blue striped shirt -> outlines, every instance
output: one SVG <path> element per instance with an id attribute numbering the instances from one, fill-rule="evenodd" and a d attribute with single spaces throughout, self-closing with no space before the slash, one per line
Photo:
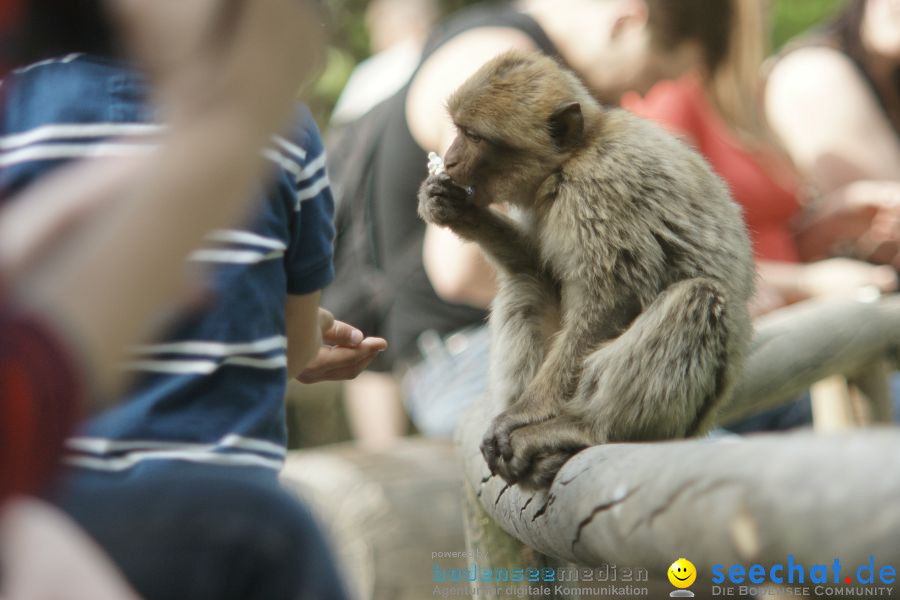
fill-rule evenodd
<path id="1" fill-rule="evenodd" d="M 307 110 L 301 108 L 292 137 L 275 137 L 263 153 L 276 166 L 273 181 L 265 190 L 254 219 L 240 228 L 212 232 L 187 260 L 208 267 L 209 302 L 177 324 L 164 340 L 132 349 L 124 367 L 135 373 L 138 381 L 118 407 L 91 420 L 68 444 L 67 463 L 74 467 L 107 472 L 130 472 L 152 462 L 173 460 L 216 465 L 280 469 L 285 453 L 284 396 L 287 376 L 285 306 L 287 295 L 313 293 L 332 281 L 333 202 L 325 166 L 325 152 L 317 129 Z M 0 198 L 8 197 L 72 159 L 96 156 L 119 156 L 146 151 L 153 146 L 152 134 L 159 130 L 145 101 L 146 87 L 140 75 L 116 63 L 81 55 L 73 55 L 20 69 L 5 82 L 0 132 Z"/>

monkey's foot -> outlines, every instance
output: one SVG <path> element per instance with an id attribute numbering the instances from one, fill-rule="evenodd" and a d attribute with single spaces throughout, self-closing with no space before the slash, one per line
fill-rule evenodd
<path id="1" fill-rule="evenodd" d="M 429 176 L 422 185 L 419 191 L 418 213 L 424 221 L 437 225 L 451 227 L 469 222 L 477 219 L 478 207 L 470 201 L 469 192 L 463 187 L 454 182 L 446 173 Z"/>
<path id="2" fill-rule="evenodd" d="M 570 458 L 582 450 L 595 444 L 589 428 L 572 417 L 560 416 L 543 422 L 525 426 L 512 431 L 509 439 L 512 452 L 509 458 L 497 457 L 491 471 L 499 475 L 510 484 L 517 484 L 526 488 L 545 488 L 550 486 L 557 472 Z"/>
<path id="3" fill-rule="evenodd" d="M 513 455 L 513 448 L 511 442 L 511 434 L 520 428 L 546 421 L 556 416 L 560 412 L 556 410 L 549 410 L 549 405 L 536 402 L 528 402 L 531 397 L 526 394 L 521 397 L 519 401 L 495 417 L 485 434 L 481 446 L 482 453 L 493 474 L 498 472 L 498 464 L 502 461 L 507 462 L 511 460 Z"/>

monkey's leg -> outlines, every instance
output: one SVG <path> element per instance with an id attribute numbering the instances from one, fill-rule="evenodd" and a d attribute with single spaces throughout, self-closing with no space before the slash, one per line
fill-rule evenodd
<path id="1" fill-rule="evenodd" d="M 619 338 L 594 353 L 586 360 L 574 401 L 566 408 L 572 416 L 589 424 L 594 442 L 656 440 L 700 434 L 712 424 L 718 404 L 730 387 L 739 357 L 734 356 L 731 336 L 739 335 L 737 318 L 742 312 L 736 307 L 728 307 L 721 287 L 712 280 L 697 278 L 675 283 L 660 295 Z"/>
<path id="2" fill-rule="evenodd" d="M 563 406 L 560 416 L 510 431 L 511 456 L 500 461 L 498 472 L 508 481 L 531 487 L 545 487 L 551 483 L 556 472 L 570 457 L 590 445 L 615 441 L 655 440 L 692 435 L 701 432 L 715 416 L 714 409 L 726 390 L 730 369 L 728 351 L 729 332 L 726 323 L 726 305 L 720 288 L 709 279 L 693 279 L 673 284 L 616 339 L 607 343 L 587 357 L 574 398 Z"/>
<path id="3" fill-rule="evenodd" d="M 517 393 L 512 404 L 493 420 L 484 437 L 482 451 L 492 471 L 511 481 L 517 477 L 507 468 L 515 453 L 511 437 L 516 430 L 552 419 L 561 413 L 563 405 L 574 397 L 584 358 L 602 341 L 612 338 L 616 334 L 614 310 L 598 310 L 596 304 L 593 310 L 570 307 L 562 321 L 562 326 L 558 333 L 547 343 L 546 356 L 541 355 L 542 361 L 536 372 L 530 371 L 522 373 L 518 380 L 524 387 L 511 390 Z"/>
<path id="4" fill-rule="evenodd" d="M 559 297 L 554 287 L 545 279 L 522 275 L 511 275 L 501 271 L 499 275 L 499 289 L 492 305 L 490 324 L 491 329 L 490 378 L 489 398 L 494 414 L 500 411 L 505 415 L 512 404 L 519 404 L 524 395 L 525 388 L 530 384 L 542 366 L 552 336 L 559 328 Z M 500 448 L 496 442 L 494 421 L 485 435 L 481 450 L 492 472 L 498 472 L 498 464 L 502 463 Z M 544 407 L 533 406 L 530 413 L 544 419 L 558 413 L 548 401 Z"/>

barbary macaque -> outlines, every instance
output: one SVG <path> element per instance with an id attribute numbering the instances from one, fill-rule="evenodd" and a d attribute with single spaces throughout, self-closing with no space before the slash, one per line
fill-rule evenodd
<path id="1" fill-rule="evenodd" d="M 491 470 L 509 482 L 531 487 L 547 487 L 564 461 L 585 447 L 608 442 L 666 439 L 701 434 L 714 423 L 718 406 L 729 394 L 747 349 L 752 330 L 747 304 L 753 292 L 754 268 L 750 245 L 740 209 L 731 198 L 728 189 L 696 152 L 657 126 L 619 109 L 602 107 L 575 75 L 544 55 L 510 52 L 488 62 L 453 94 L 447 107 L 459 133 L 445 155 L 444 172 L 433 172 L 420 188 L 418 213 L 427 222 L 451 228 L 460 237 L 478 243 L 496 268 L 499 288 L 491 310 L 490 396 L 506 409 L 492 421 L 481 448 Z M 489 207 L 503 203 L 514 218 Z"/>

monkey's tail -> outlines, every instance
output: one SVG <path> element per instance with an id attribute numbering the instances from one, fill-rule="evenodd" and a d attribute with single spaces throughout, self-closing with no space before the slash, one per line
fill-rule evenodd
<path id="1" fill-rule="evenodd" d="M 599 442 L 664 439 L 698 434 L 710 426 L 715 417 L 715 409 L 729 388 L 735 368 L 732 363 L 739 358 L 730 346 L 731 336 L 738 332 L 730 331 L 729 307 L 722 286 L 707 278 L 694 278 L 672 284 L 616 339 L 593 353 L 586 360 L 573 408 L 593 424 Z"/>

